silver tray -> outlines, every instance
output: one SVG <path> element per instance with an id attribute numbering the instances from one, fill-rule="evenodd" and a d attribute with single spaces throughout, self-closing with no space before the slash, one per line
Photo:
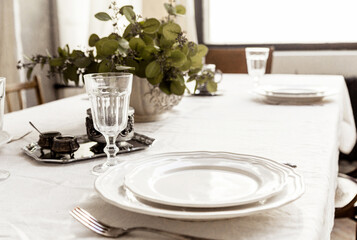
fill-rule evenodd
<path id="1" fill-rule="evenodd" d="M 78 150 L 74 152 L 72 156 L 68 154 L 58 155 L 56 157 L 48 150 L 42 150 L 40 146 L 35 142 L 23 147 L 22 149 L 27 155 L 40 162 L 55 163 L 67 163 L 86 160 L 92 159 L 100 157 L 104 157 L 107 155 L 99 150 L 94 152 L 90 149 L 94 146 L 94 147 L 98 145 L 98 143 L 88 139 L 87 135 L 76 136 L 80 146 Z M 135 133 L 132 139 L 125 142 L 121 142 L 118 146 L 120 150 L 118 154 L 126 153 L 145 149 L 152 145 L 155 139 L 149 137 L 142 134 Z M 97 148 L 100 149 L 100 147 Z"/>

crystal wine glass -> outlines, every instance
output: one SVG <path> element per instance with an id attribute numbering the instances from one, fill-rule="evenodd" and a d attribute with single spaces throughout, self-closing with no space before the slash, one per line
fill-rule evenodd
<path id="1" fill-rule="evenodd" d="M 115 141 L 119 133 L 126 128 L 128 116 L 129 101 L 131 92 L 133 75 L 130 73 L 95 73 L 93 74 L 88 74 L 84 75 L 86 90 L 89 96 L 94 126 L 105 138 L 107 144 L 103 151 L 107 154 L 107 159 L 105 163 L 98 165 L 93 168 L 92 173 L 98 175 L 106 171 L 108 168 L 117 164 L 116 154 L 118 153 L 119 149 L 116 145 Z"/>
<path id="2" fill-rule="evenodd" d="M 258 87 L 260 83 L 260 79 L 265 73 L 266 69 L 266 65 L 269 53 L 269 48 L 245 48 L 246 58 L 247 63 L 248 73 L 253 79 L 253 81 L 254 87 Z"/>
<path id="3" fill-rule="evenodd" d="M 6 78 L 2 77 L 0 77 L 0 132 L 2 131 L 3 127 L 4 112 L 5 90 Z M 10 172 L 6 170 L 2 169 L 0 169 L 0 181 L 7 179 L 10 175 Z"/>

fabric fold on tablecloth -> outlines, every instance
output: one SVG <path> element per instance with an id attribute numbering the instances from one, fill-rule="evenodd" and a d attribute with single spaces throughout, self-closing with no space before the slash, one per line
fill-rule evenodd
<path id="1" fill-rule="evenodd" d="M 357 137 L 355 122 L 351 104 L 348 91 L 346 84 L 343 84 L 343 88 L 342 91 L 344 91 L 343 96 L 341 110 L 342 108 L 342 116 L 340 130 L 340 144 L 339 148 L 341 152 L 345 154 L 349 154 L 355 146 Z"/>

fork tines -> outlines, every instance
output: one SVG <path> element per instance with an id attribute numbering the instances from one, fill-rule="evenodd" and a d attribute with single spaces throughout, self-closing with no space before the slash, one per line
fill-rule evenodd
<path id="1" fill-rule="evenodd" d="M 108 228 L 109 227 L 105 226 L 99 222 L 91 215 L 86 211 L 78 207 L 77 207 L 71 211 L 70 212 L 71 216 L 73 217 L 81 223 L 95 232 L 101 235 L 109 236 L 108 233 Z"/>

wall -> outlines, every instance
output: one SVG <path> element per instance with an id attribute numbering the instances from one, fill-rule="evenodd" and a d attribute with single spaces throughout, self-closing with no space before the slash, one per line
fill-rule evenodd
<path id="1" fill-rule="evenodd" d="M 273 60 L 272 73 L 277 73 L 314 74 L 333 74 L 342 75 L 346 77 L 357 76 L 357 51 L 280 51 L 282 52 L 276 51 L 274 54 Z"/>

